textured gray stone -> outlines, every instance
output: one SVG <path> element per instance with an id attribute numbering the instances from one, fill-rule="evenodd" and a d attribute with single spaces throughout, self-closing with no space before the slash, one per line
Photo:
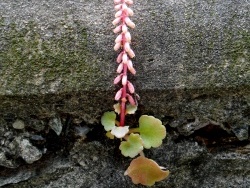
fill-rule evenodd
<path id="1" fill-rule="evenodd" d="M 116 67 L 115 60 L 116 54 L 113 50 L 115 36 L 112 32 L 112 21 L 114 13 L 112 1 L 96 0 L 63 0 L 59 1 L 47 0 L 0 0 L 0 7 L 0 165 L 10 168 L 19 167 L 17 172 L 5 169 L 0 176 L 1 185 L 18 183 L 12 187 L 78 187 L 133 187 L 130 180 L 122 175 L 129 162 L 119 155 L 117 150 L 110 145 L 103 145 L 98 142 L 85 144 L 80 149 L 76 142 L 66 161 L 62 156 L 54 157 L 51 163 L 44 161 L 36 168 L 39 161 L 29 167 L 19 165 L 17 147 L 12 141 L 19 138 L 38 141 L 34 147 L 42 146 L 45 152 L 48 147 L 55 148 L 53 137 L 72 142 L 66 139 L 73 131 L 72 125 L 91 124 L 99 123 L 101 114 L 106 111 L 112 109 L 115 88 L 112 84 Z M 139 113 L 153 114 L 162 120 L 169 130 L 171 136 L 163 147 L 149 152 L 149 156 L 170 169 L 171 173 L 169 180 L 159 183 L 154 187 L 250 187 L 249 163 L 250 89 L 250 33 L 250 2 L 246 0 L 210 0 L 164 0 L 152 1 L 135 1 L 133 8 L 136 15 L 132 18 L 137 27 L 132 32 L 132 46 L 136 54 L 134 62 L 137 73 L 136 77 L 131 78 L 141 99 L 139 103 Z M 55 117 L 60 117 L 63 128 L 59 138 L 50 132 L 48 123 Z M 24 133 L 13 129 L 12 124 L 19 119 L 23 119 L 25 126 Z M 6 177 L 3 172 L 13 172 Z M 209 132 L 214 128 L 220 132 Z M 43 165 L 38 177 L 36 175 Z M 203 145 L 197 145 L 196 141 Z"/>

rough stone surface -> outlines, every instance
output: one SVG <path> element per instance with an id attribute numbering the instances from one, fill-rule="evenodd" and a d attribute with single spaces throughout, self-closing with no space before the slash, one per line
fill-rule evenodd
<path id="1" fill-rule="evenodd" d="M 86 136 L 84 131 L 93 129 L 93 125 L 98 126 L 102 112 L 112 109 L 115 88 L 112 84 L 116 68 L 115 60 L 116 54 L 113 49 L 115 35 L 112 33 L 113 1 L 97 0 L 63 0 L 59 1 L 47 0 L 22 0 L 18 1 L 0 0 L 0 7 L 0 186 L 17 187 L 133 187 L 130 180 L 122 175 L 130 161 L 121 156 L 116 142 L 100 139 L 101 129 L 91 130 L 92 140 L 82 144 Z M 138 114 L 151 114 L 161 119 L 168 130 L 170 136 L 162 147 L 146 153 L 171 171 L 170 179 L 159 183 L 155 187 L 250 187 L 249 157 L 250 131 L 250 33 L 250 0 L 164 0 L 152 1 L 135 1 L 133 8 L 136 15 L 132 18 L 137 27 L 132 32 L 132 46 L 136 54 L 134 62 L 137 72 L 136 77 L 131 78 L 140 97 Z M 50 125 L 56 118 L 60 119 L 60 130 L 57 135 Z M 21 119 L 25 127 L 21 129 L 13 129 L 13 124 Z M 21 145 L 30 146 L 21 148 L 26 152 L 24 156 L 20 150 Z M 42 154 L 43 158 L 33 164 Z M 87 125 L 92 128 L 82 128 Z"/>

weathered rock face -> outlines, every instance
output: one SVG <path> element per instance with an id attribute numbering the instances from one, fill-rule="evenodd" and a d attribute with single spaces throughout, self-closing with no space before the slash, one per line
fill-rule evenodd
<path id="1" fill-rule="evenodd" d="M 96 0 L 63 0 L 59 1 L 31 0 L 23 0 L 17 1 L 1 0 L 0 5 L 0 153 L 0 186 L 15 187 L 107 187 L 133 187 L 130 180 L 122 175 L 130 161 L 119 155 L 118 145 L 104 138 L 99 122 L 102 113 L 112 109 L 114 89 L 112 81 L 115 76 L 115 60 L 116 54 L 113 50 L 113 43 L 115 36 L 112 32 L 112 21 L 114 13 L 112 1 Z M 132 45 L 136 55 L 134 61 L 137 72 L 136 77 L 132 79 L 141 98 L 138 114 L 153 114 L 162 120 L 170 135 L 162 147 L 146 153 L 171 171 L 170 178 L 154 187 L 250 187 L 249 128 L 250 124 L 250 15 L 250 2 L 246 0 L 207 1 L 203 0 L 167 0 L 147 1 L 136 1 L 133 7 L 135 14 L 133 20 L 136 24 L 136 29 L 132 31 Z M 85 140 L 85 134 L 92 129 Z"/>

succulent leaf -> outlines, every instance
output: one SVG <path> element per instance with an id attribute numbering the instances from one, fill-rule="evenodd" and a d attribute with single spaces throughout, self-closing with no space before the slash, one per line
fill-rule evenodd
<path id="1" fill-rule="evenodd" d="M 162 138 L 163 140 L 166 136 L 166 130 L 161 121 L 158 119 L 152 116 L 144 115 L 142 115 L 139 120 L 139 130 L 141 137 L 143 141 L 144 147 L 148 149 L 152 147 L 159 147 L 162 143 Z"/>
<path id="2" fill-rule="evenodd" d="M 137 105 L 133 105 L 129 104 L 126 106 L 126 113 L 129 114 L 134 114 L 135 113 L 137 109 Z"/>
<path id="3" fill-rule="evenodd" d="M 119 138 L 123 138 L 129 131 L 129 126 L 117 127 L 116 126 L 112 128 L 111 133 L 112 134 L 116 137 Z"/>
<path id="4" fill-rule="evenodd" d="M 105 112 L 101 118 L 101 123 L 104 127 L 105 130 L 108 131 L 112 130 L 115 126 L 116 115 L 115 112 L 111 111 L 112 112 Z"/>
<path id="5" fill-rule="evenodd" d="M 169 173 L 168 169 L 167 171 L 162 170 L 160 166 L 154 161 L 145 157 L 141 156 L 139 156 L 131 162 L 129 167 L 128 168 L 125 172 L 124 175 L 128 175 L 132 180 L 134 184 L 139 184 L 139 183 L 146 186 L 151 186 L 155 184 L 155 182 L 160 181 L 168 177 Z"/>
<path id="6" fill-rule="evenodd" d="M 139 134 L 137 134 L 131 133 L 128 137 L 127 141 L 122 141 L 120 146 L 119 149 L 120 149 L 122 154 L 127 157 L 128 157 L 128 156 L 132 158 L 139 154 L 143 149 L 143 145 L 142 140 Z"/>
<path id="7" fill-rule="evenodd" d="M 119 114 L 120 114 L 120 110 L 121 106 L 120 108 L 120 103 L 117 103 L 113 105 L 113 107 L 116 113 Z"/>
<path id="8" fill-rule="evenodd" d="M 106 136 L 110 139 L 114 139 L 114 135 L 110 133 L 112 132 L 108 131 L 106 134 Z"/>

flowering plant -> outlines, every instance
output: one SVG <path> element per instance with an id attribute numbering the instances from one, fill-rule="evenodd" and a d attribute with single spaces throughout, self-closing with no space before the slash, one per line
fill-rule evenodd
<path id="1" fill-rule="evenodd" d="M 131 48 L 131 35 L 128 28 L 135 28 L 135 25 L 128 16 L 133 16 L 133 12 L 129 5 L 133 5 L 133 0 L 114 0 L 116 13 L 114 21 L 112 23 L 116 26 L 113 33 L 118 34 L 115 40 L 114 50 L 119 52 L 116 61 L 118 64 L 117 71 L 118 75 L 114 80 L 114 84 L 119 85 L 120 88 L 115 95 L 115 100 L 119 102 L 114 105 L 114 111 L 109 112 L 105 112 L 101 119 L 101 122 L 107 132 L 107 136 L 112 139 L 117 138 L 122 140 L 119 148 L 124 156 L 133 158 L 140 154 L 136 159 L 132 160 L 129 167 L 124 174 L 129 176 L 135 184 L 141 183 L 141 184 L 149 186 L 154 185 L 155 181 L 160 181 L 164 179 L 169 175 L 169 171 L 165 171 L 154 161 L 145 157 L 143 151 L 144 148 L 148 149 L 152 147 L 158 147 L 162 144 L 162 140 L 166 137 L 166 130 L 161 121 L 153 116 L 142 115 L 139 119 L 139 126 L 136 128 L 131 128 L 125 125 L 125 116 L 128 114 L 134 114 L 137 109 L 137 100 L 135 97 L 135 89 L 132 83 L 128 79 L 128 73 L 135 75 L 137 70 L 135 70 L 131 59 L 135 57 L 135 53 Z M 116 114 L 120 117 L 118 119 Z"/>

